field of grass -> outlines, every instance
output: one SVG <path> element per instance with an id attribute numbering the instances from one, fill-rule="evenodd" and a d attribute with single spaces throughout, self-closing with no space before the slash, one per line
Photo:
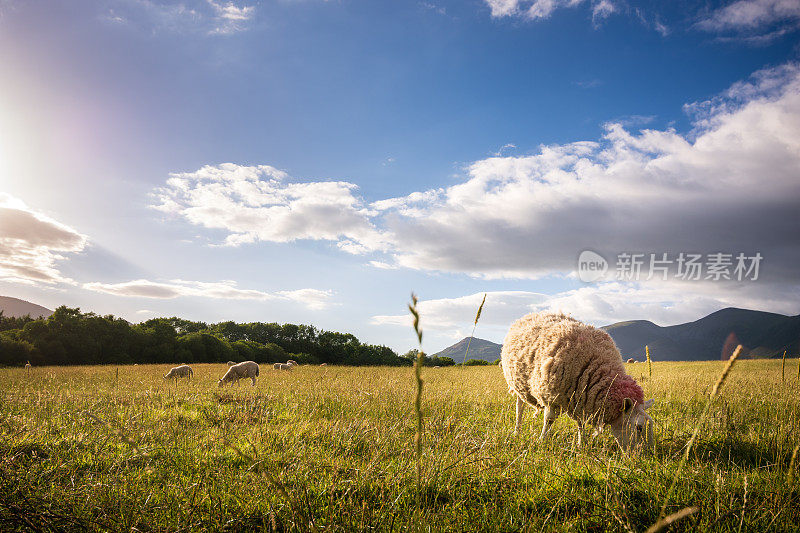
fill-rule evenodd
<path id="1" fill-rule="evenodd" d="M 513 438 L 514 404 L 498 367 L 424 368 L 422 490 L 416 492 L 414 385 L 412 368 L 302 367 L 291 373 L 263 368 L 257 385 L 217 389 L 216 380 L 227 368 L 223 365 L 195 365 L 195 380 L 174 385 L 163 382 L 164 366 L 43 367 L 31 369 L 0 369 L 0 530 L 251 531 L 255 528 L 282 531 L 446 530 L 467 531 L 642 531 L 656 522 L 689 439 L 724 363 L 653 363 L 653 381 L 647 380 L 647 364 L 627 365 L 656 403 L 650 412 L 656 421 L 656 450 L 645 457 L 624 455 L 605 432 L 577 448 L 575 422 L 562 416 L 545 443 L 536 442 L 542 419 L 528 412 L 522 436 Z M 675 531 L 798 531 L 800 527 L 800 458 L 791 457 L 800 443 L 800 391 L 796 360 L 791 360 L 782 381 L 781 361 L 739 361 L 709 412 L 665 509 L 668 514 L 693 505 L 699 510 L 670 526 Z"/>

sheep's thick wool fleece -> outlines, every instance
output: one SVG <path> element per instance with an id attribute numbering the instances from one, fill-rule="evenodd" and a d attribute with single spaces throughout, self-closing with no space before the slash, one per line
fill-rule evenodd
<path id="1" fill-rule="evenodd" d="M 541 407 L 546 405 L 560 409 L 575 419 L 611 422 L 622 414 L 625 399 L 629 398 L 638 403 L 643 403 L 643 391 L 633 378 L 626 374 L 620 352 L 611 338 L 607 333 L 562 314 L 532 313 L 521 318 L 512 325 L 504 341 L 501 355 L 503 371 L 510 389 L 530 404 Z"/>

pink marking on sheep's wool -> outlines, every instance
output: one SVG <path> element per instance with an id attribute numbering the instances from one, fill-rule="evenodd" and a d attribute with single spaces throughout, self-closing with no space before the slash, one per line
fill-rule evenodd
<path id="1" fill-rule="evenodd" d="M 644 404 L 644 395 L 641 386 L 631 377 L 627 375 L 618 375 L 610 387 L 606 398 L 605 407 L 605 422 L 607 423 L 616 419 L 622 414 L 624 405 L 624 400 L 629 398 L 637 404 Z"/>

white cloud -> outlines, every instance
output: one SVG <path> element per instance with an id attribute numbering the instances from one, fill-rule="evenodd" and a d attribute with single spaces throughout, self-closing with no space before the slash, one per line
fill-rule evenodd
<path id="1" fill-rule="evenodd" d="M 514 15 L 518 12 L 520 1 L 518 0 L 485 0 L 487 4 L 490 8 L 492 17 L 501 17 Z"/>
<path id="2" fill-rule="evenodd" d="M 437 5 L 433 3 L 422 1 L 419 5 L 425 9 L 437 13 L 441 15 L 446 15 L 447 13 L 445 8 Z"/>
<path id="3" fill-rule="evenodd" d="M 230 34 L 245 30 L 249 21 L 253 19 L 256 9 L 254 5 L 245 5 L 238 2 L 207 0 L 189 0 L 167 3 L 155 0 L 112 0 L 113 8 L 109 8 L 105 19 L 114 23 L 129 24 L 147 31 L 163 31 L 181 33 Z"/>
<path id="4" fill-rule="evenodd" d="M 222 229 L 228 232 L 225 243 L 232 246 L 259 241 L 290 242 L 299 239 L 327 240 L 337 242 L 342 249 L 353 254 L 383 248 L 382 237 L 369 220 L 372 213 L 354 193 L 357 188 L 354 184 L 338 181 L 323 182 L 289 183 L 287 174 L 267 165 L 249 167 L 230 164 L 223 164 L 218 166 L 206 166 L 195 172 L 172 174 L 166 185 L 156 192 L 160 202 L 155 208 L 167 213 L 183 216 L 191 223 L 213 229 Z"/>
<path id="5" fill-rule="evenodd" d="M 171 280 L 167 282 L 156 282 L 144 279 L 118 283 L 105 283 L 95 282 L 82 284 L 84 289 L 118 296 L 160 299 L 170 299 L 187 296 L 233 300 L 290 300 L 302 304 L 310 309 L 318 310 L 323 309 L 331 305 L 330 299 L 333 295 L 332 291 L 327 291 L 309 288 L 290 291 L 281 291 L 275 294 L 262 291 L 249 289 L 239 289 L 236 282 L 228 280 L 216 282 L 206 282 L 179 280 Z"/>
<path id="6" fill-rule="evenodd" d="M 209 5 L 213 8 L 216 14 L 216 26 L 211 33 L 228 34 L 235 33 L 242 30 L 246 22 L 252 19 L 255 13 L 255 6 L 237 6 L 232 2 L 223 3 L 212 0 L 208 0 Z"/>
<path id="7" fill-rule="evenodd" d="M 388 270 L 394 270 L 399 268 L 395 265 L 381 261 L 373 260 L 368 262 L 370 263 L 369 264 L 374 267 L 379 269 Z"/>
<path id="8" fill-rule="evenodd" d="M 796 265 L 800 262 L 800 177 L 800 66 L 790 64 L 758 72 L 714 99 L 685 106 L 694 118 L 694 130 L 685 136 L 672 129 L 631 132 L 618 122 L 607 124 L 602 139 L 541 147 L 536 155 L 491 157 L 468 164 L 465 179 L 454 185 L 366 203 L 356 195 L 356 186 L 346 182 L 291 183 L 287 175 L 269 166 L 247 167 L 227 164 L 172 176 L 159 192 L 162 210 L 180 215 L 198 226 L 224 230 L 227 244 L 261 241 L 288 242 L 297 239 L 326 239 L 348 253 L 374 254 L 366 260 L 376 268 L 396 267 L 465 274 L 486 278 L 535 278 L 573 273 L 579 252 L 588 248 L 611 258 L 622 252 L 666 253 L 693 252 L 761 253 L 764 259 L 761 279 L 750 285 L 777 297 L 776 306 L 797 293 Z M 733 283 L 714 286 L 714 301 L 735 303 L 745 290 Z M 589 290 L 574 295 L 588 298 Z"/>
<path id="9" fill-rule="evenodd" d="M 587 3 L 591 6 L 593 19 L 595 22 L 600 19 L 606 18 L 616 11 L 616 5 L 610 0 L 568 0 L 484 0 L 491 10 L 491 16 L 495 18 L 510 17 L 518 17 L 530 20 L 548 19 L 556 9 L 567 8 L 573 8 Z"/>
<path id="10" fill-rule="evenodd" d="M 510 150 L 518 148 L 515 144 L 511 143 L 507 143 L 502 146 L 495 152 L 491 155 L 493 155 L 497 157 L 501 156 L 506 150 Z"/>
<path id="11" fill-rule="evenodd" d="M 421 300 L 416 308 L 420 313 L 422 327 L 437 330 L 444 330 L 460 327 L 472 326 L 477 310 L 486 294 L 486 302 L 479 321 L 480 326 L 502 326 L 506 328 L 511 321 L 536 309 L 538 305 L 547 300 L 548 296 L 543 294 L 524 291 L 496 291 L 484 293 L 482 292 L 460 297 L 429 300 Z M 411 327 L 411 316 L 408 312 L 398 315 L 380 315 L 372 317 L 371 323 L 377 325 L 394 325 Z"/>
<path id="12" fill-rule="evenodd" d="M 740 0 L 713 11 L 697 24 L 701 28 L 710 31 L 743 30 L 755 30 L 776 24 L 785 23 L 797 24 L 800 20 L 800 3 L 796 0 Z"/>
<path id="13" fill-rule="evenodd" d="M 278 294 L 284 298 L 300 303 L 313 310 L 323 310 L 333 305 L 330 300 L 334 293 L 330 290 L 304 289 L 290 291 L 280 291 Z"/>
<path id="14" fill-rule="evenodd" d="M 770 263 L 770 276 L 789 280 L 800 255 L 794 235 L 800 232 L 800 75 L 795 65 L 758 73 L 751 82 L 734 85 L 723 100 L 695 106 L 706 111 L 690 138 L 670 129 L 631 133 L 619 124 L 608 124 L 601 140 L 542 147 L 537 155 L 518 157 L 492 157 L 470 164 L 466 181 L 442 190 L 433 190 L 371 204 L 384 211 L 385 229 L 391 237 L 393 258 L 398 265 L 417 269 L 459 272 L 488 277 L 535 277 L 573 270 L 577 256 L 583 249 L 595 249 L 609 256 L 625 251 L 673 252 L 684 251 L 762 252 Z"/>
<path id="15" fill-rule="evenodd" d="M 616 11 L 615 5 L 609 0 L 601 0 L 594 3 L 592 7 L 592 13 L 593 19 L 596 23 L 600 19 L 605 19 Z"/>
<path id="16" fill-rule="evenodd" d="M 599 326 L 645 317 L 662 326 L 672 325 L 696 320 L 724 307 L 741 307 L 753 309 L 767 309 L 774 312 L 793 314 L 798 312 L 796 303 L 800 290 L 795 289 L 791 294 L 780 294 L 781 289 L 777 287 L 767 288 L 756 286 L 743 287 L 734 294 L 722 292 L 714 283 L 700 283 L 689 286 L 683 283 L 663 282 L 644 284 L 612 281 L 578 288 L 550 295 L 521 291 L 489 291 L 475 335 L 500 341 L 512 322 L 528 313 L 541 311 L 564 312 L 583 321 Z M 477 293 L 461 297 L 423 300 L 418 305 L 421 327 L 425 330 L 454 339 L 460 339 L 470 334 L 476 312 L 484 293 Z M 411 318 L 409 313 L 394 315 L 381 315 L 372 317 L 372 324 L 397 326 L 411 329 Z"/>
<path id="17" fill-rule="evenodd" d="M 64 277 L 57 267 L 57 262 L 66 258 L 65 254 L 82 252 L 87 244 L 87 237 L 74 229 L 28 207 L 20 200 L 4 193 L 0 193 L 0 280 L 21 283 L 42 283 L 46 284 L 67 283 L 74 283 L 71 279 Z"/>

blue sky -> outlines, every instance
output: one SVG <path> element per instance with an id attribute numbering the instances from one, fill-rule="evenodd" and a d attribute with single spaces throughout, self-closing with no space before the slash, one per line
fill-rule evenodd
<path id="1" fill-rule="evenodd" d="M 728 305 L 797 314 L 800 288 L 795 271 L 800 197 L 800 3 L 786 0 L 741 0 L 734 2 L 641 2 L 613 0 L 482 0 L 451 2 L 120 0 L 34 3 L 0 0 L 0 292 L 51 307 L 64 304 L 139 321 L 153 316 L 311 323 L 405 351 L 414 345 L 404 309 L 412 289 L 421 297 L 426 350 L 436 351 L 467 335 L 482 293 L 490 294 L 476 335 L 500 342 L 510 321 L 531 310 L 559 309 L 596 324 L 644 317 L 663 325 L 687 321 Z M 648 254 L 763 254 L 758 280 L 613 279 L 617 254 L 630 250 Z M 577 256 L 590 248 L 610 262 L 609 277 L 588 284 L 576 277 Z"/>

